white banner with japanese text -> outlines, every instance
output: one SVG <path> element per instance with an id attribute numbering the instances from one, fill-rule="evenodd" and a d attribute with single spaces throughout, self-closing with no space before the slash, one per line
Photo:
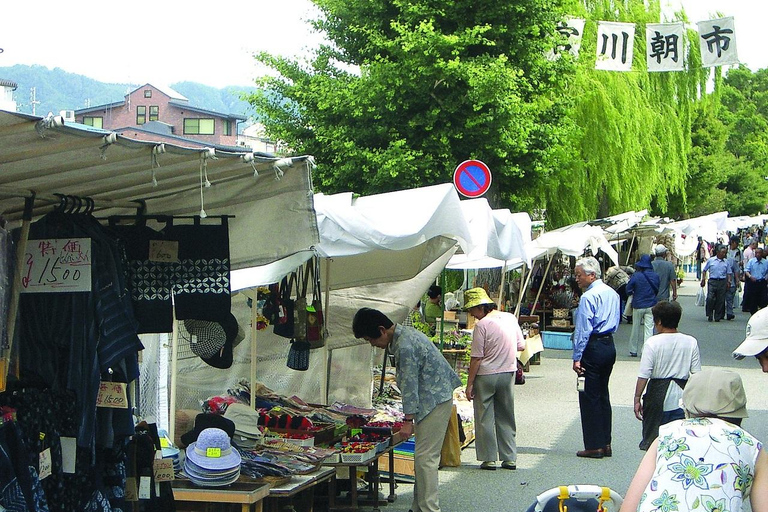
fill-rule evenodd
<path id="1" fill-rule="evenodd" d="M 737 52 L 735 28 L 733 16 L 698 22 L 698 27 L 700 48 L 702 63 L 702 67 L 710 67 L 726 65 L 737 65 L 739 62 Z"/>
<path id="2" fill-rule="evenodd" d="M 597 56 L 595 68 L 600 70 L 617 71 L 631 71 L 632 64 L 635 27 L 634 23 L 626 23 L 601 21 L 598 23 L 597 40 Z"/>
<path id="3" fill-rule="evenodd" d="M 647 68 L 648 72 L 681 71 L 685 70 L 684 53 L 685 55 L 684 35 L 685 31 L 683 22 L 676 23 L 646 24 L 646 50 Z"/>

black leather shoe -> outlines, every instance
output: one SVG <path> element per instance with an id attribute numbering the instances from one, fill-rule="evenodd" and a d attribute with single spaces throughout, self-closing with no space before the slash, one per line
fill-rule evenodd
<path id="1" fill-rule="evenodd" d="M 604 456 L 607 457 L 612 457 L 612 449 L 610 443 L 603 448 Z"/>
<path id="2" fill-rule="evenodd" d="M 727 318 L 727 320 L 734 320 L 735 316 L 736 315 L 728 315 Z"/>
<path id="3" fill-rule="evenodd" d="M 588 458 L 593 458 L 600 459 L 604 457 L 604 450 L 601 448 L 597 449 L 589 450 L 583 450 L 576 453 L 577 457 Z"/>
<path id="4" fill-rule="evenodd" d="M 713 321 L 713 317 L 709 316 L 708 318 L 708 322 L 712 322 Z"/>

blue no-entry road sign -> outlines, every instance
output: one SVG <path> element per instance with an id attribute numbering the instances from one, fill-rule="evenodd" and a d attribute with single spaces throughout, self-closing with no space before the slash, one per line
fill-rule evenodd
<path id="1" fill-rule="evenodd" d="M 476 198 L 481 196 L 487 192 L 492 182 L 492 178 L 490 170 L 486 164 L 478 160 L 466 160 L 458 165 L 454 171 L 453 182 L 455 187 L 460 194 L 469 198 Z"/>

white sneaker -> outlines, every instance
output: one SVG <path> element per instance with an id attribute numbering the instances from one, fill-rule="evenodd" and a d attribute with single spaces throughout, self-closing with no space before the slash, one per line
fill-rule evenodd
<path id="1" fill-rule="evenodd" d="M 494 461 L 485 461 L 481 463 L 480 468 L 480 469 L 487 470 L 496 470 L 496 462 Z"/>

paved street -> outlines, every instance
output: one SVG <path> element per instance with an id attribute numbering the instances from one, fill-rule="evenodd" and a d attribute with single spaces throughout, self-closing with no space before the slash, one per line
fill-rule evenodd
<path id="1" fill-rule="evenodd" d="M 575 452 L 583 448 L 582 444 L 575 376 L 571 368 L 570 350 L 545 350 L 540 365 L 532 365 L 525 386 L 516 386 L 516 417 L 518 429 L 518 470 L 483 471 L 478 469 L 473 444 L 462 452 L 462 467 L 440 470 L 440 487 L 441 509 L 446 512 L 481 511 L 524 511 L 534 500 L 536 495 L 557 485 L 580 484 L 605 485 L 624 495 L 643 453 L 637 447 L 640 440 L 641 424 L 634 416 L 632 406 L 639 359 L 628 357 L 628 341 L 631 325 L 622 324 L 616 337 L 618 359 L 611 380 L 611 395 L 613 406 L 613 457 L 597 460 L 576 458 Z M 694 276 L 689 275 L 683 284 L 679 299 L 684 311 L 680 330 L 696 337 L 699 342 L 703 366 L 724 366 L 740 371 L 746 387 L 750 417 L 744 421 L 743 426 L 762 441 L 768 440 L 768 397 L 765 392 L 768 374 L 762 374 L 754 358 L 736 362 L 730 352 L 743 340 L 748 314 L 737 311 L 736 320 L 708 323 L 703 308 L 694 305 L 698 285 Z M 388 510 L 407 511 L 412 500 L 412 485 L 399 484 L 397 501 L 389 506 Z"/>

